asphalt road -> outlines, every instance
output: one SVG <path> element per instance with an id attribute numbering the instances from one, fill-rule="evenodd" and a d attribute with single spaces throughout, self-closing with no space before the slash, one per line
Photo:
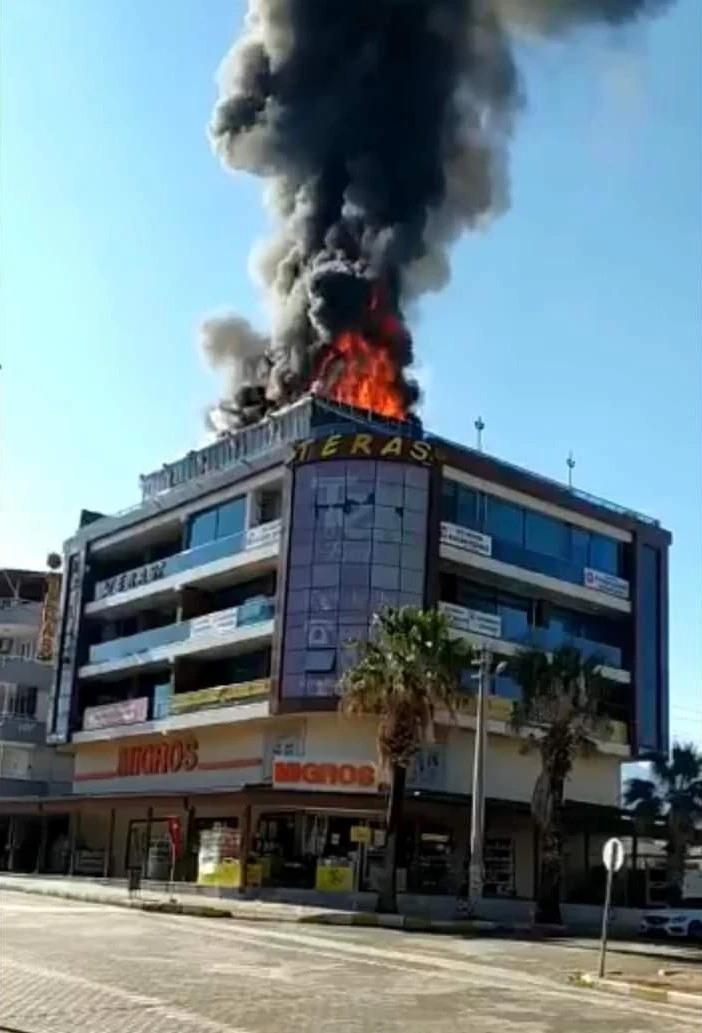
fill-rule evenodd
<path id="1" fill-rule="evenodd" d="M 0 905 L 0 1030 L 15 1033 L 422 1033 L 591 1033 L 602 1030 L 608 1033 L 700 1033 L 698 1020 L 673 1007 L 608 996 L 566 985 L 568 971 L 594 969 L 597 944 L 575 941 L 565 946 L 489 939 L 454 939 L 375 930 L 209 920 L 132 912 L 110 907 L 4 893 Z M 641 945 L 617 944 L 611 967 L 647 972 L 693 957 L 693 952 L 667 947 L 657 952 Z"/>

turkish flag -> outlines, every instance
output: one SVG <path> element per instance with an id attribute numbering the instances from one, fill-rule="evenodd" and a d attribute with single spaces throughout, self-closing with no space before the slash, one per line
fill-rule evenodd
<path id="1" fill-rule="evenodd" d="M 176 817 L 168 817 L 167 820 L 168 835 L 171 842 L 171 845 L 174 857 L 178 857 L 180 852 L 180 820 Z"/>

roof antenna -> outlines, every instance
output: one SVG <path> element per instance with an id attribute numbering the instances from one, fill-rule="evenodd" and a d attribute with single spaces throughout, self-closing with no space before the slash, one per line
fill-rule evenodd
<path id="1" fill-rule="evenodd" d="M 475 421 L 474 424 L 477 434 L 477 450 L 482 452 L 482 433 L 485 428 L 485 424 L 480 415 Z"/>
<path id="2" fill-rule="evenodd" d="M 571 449 L 566 460 L 566 464 L 568 468 L 568 486 L 570 490 L 573 486 L 573 470 L 576 464 L 575 459 Z"/>

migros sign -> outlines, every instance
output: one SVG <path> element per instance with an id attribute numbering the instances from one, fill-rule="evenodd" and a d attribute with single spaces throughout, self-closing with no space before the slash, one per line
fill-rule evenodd
<path id="1" fill-rule="evenodd" d="M 195 737 L 190 736 L 153 744 L 127 746 L 120 748 L 118 756 L 117 777 L 126 777 L 165 774 L 176 774 L 182 772 L 190 772 L 197 768 L 199 761 L 199 744 Z"/>
<path id="2" fill-rule="evenodd" d="M 292 461 L 296 464 L 328 459 L 351 458 L 360 458 L 398 460 L 430 466 L 434 458 L 434 453 L 431 445 L 424 441 L 402 436 L 384 436 L 367 433 L 359 433 L 349 435 L 333 434 L 299 442 L 294 449 Z"/>
<path id="3" fill-rule="evenodd" d="M 374 791 L 377 785 L 377 773 L 374 765 L 365 763 L 316 762 L 286 759 L 273 761 L 273 785 L 277 787 L 313 790 Z"/>

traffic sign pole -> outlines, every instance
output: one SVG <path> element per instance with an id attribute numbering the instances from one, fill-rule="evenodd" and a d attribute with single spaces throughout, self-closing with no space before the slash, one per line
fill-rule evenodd
<path id="1" fill-rule="evenodd" d="M 606 960 L 607 942 L 612 890 L 614 874 L 620 870 L 624 863 L 625 853 L 623 843 L 618 838 L 611 838 L 604 844 L 602 858 L 607 873 L 604 905 L 603 909 L 598 974 L 600 978 L 604 978 L 606 969 Z"/>

